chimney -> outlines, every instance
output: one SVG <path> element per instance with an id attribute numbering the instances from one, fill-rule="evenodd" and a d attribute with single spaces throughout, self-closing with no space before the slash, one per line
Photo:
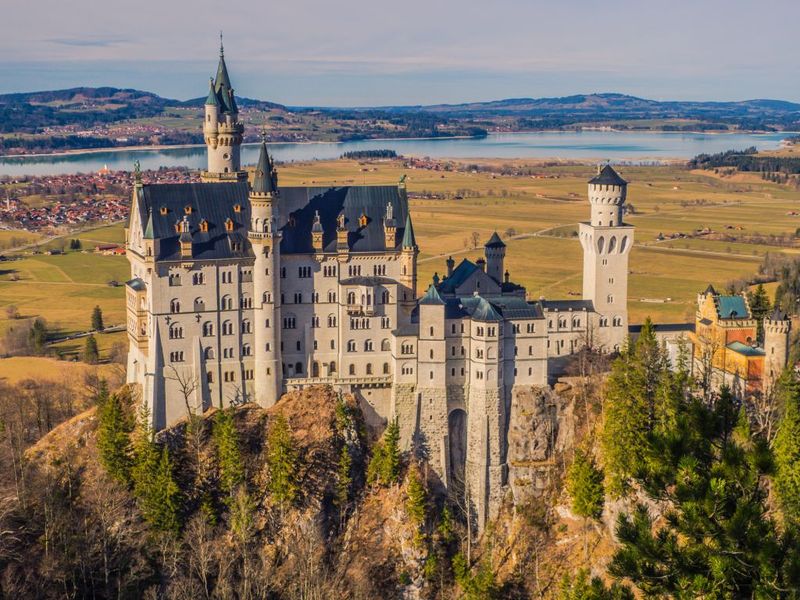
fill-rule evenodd
<path id="1" fill-rule="evenodd" d="M 454 266 L 455 262 L 451 255 L 447 260 L 446 262 L 447 268 L 447 278 L 452 277 L 454 270 Z"/>
<path id="2" fill-rule="evenodd" d="M 486 270 L 486 262 L 484 258 L 481 258 L 477 259 L 476 264 L 481 270 L 485 272 Z"/>

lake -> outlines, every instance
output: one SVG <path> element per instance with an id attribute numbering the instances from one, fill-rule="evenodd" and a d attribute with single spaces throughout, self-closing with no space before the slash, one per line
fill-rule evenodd
<path id="1" fill-rule="evenodd" d="M 579 132 L 544 132 L 492 134 L 484 138 L 367 140 L 331 143 L 272 143 L 269 148 L 278 161 L 300 161 L 337 158 L 348 150 L 391 149 L 402 155 L 438 158 L 539 158 L 584 159 L 642 162 L 670 159 L 687 159 L 701 153 L 712 153 L 754 146 L 761 150 L 776 149 L 782 139 L 790 135 L 786 132 L 762 134 L 741 133 L 721 134 L 650 132 L 583 131 Z M 205 146 L 175 148 L 115 151 L 102 151 L 73 154 L 0 158 L 0 175 L 51 175 L 98 171 L 105 166 L 112 170 L 130 170 L 137 159 L 143 169 L 156 169 L 162 166 L 184 166 L 195 169 L 206 167 Z M 242 164 L 253 164 L 257 161 L 258 144 L 246 144 L 242 150 Z"/>

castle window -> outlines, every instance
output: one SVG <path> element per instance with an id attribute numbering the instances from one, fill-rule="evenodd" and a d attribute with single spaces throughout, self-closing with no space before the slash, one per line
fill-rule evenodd
<path id="1" fill-rule="evenodd" d="M 193 276 L 192 281 L 193 285 L 200 285 L 204 284 L 204 275 L 202 272 L 198 272 L 193 274 Z"/>
<path id="2" fill-rule="evenodd" d="M 214 381 L 213 372 L 209 371 L 206 375 L 206 380 L 208 384 L 213 384 Z"/>
<path id="3" fill-rule="evenodd" d="M 311 317 L 311 328 L 318 328 L 319 326 L 319 317 L 315 315 Z"/>
<path id="4" fill-rule="evenodd" d="M 297 304 L 303 303 L 302 302 L 302 293 L 298 292 L 297 291 L 294 295 L 294 303 Z"/>
<path id="5" fill-rule="evenodd" d="M 336 346 L 335 344 L 335 340 L 333 339 L 331 339 L 330 342 L 330 348 L 331 350 L 335 350 Z"/>
<path id="6" fill-rule="evenodd" d="M 349 367 L 349 375 L 354 376 L 356 373 L 355 366 L 354 364 L 350 364 Z"/>
<path id="7" fill-rule="evenodd" d="M 243 320 L 241 324 L 241 332 L 243 333 L 247 333 L 247 334 L 251 333 L 251 322 L 248 320 Z"/>
<path id="8" fill-rule="evenodd" d="M 208 222 L 206 219 L 202 219 L 199 224 L 199 228 L 201 232 L 208 232 L 209 226 Z"/>
<path id="9" fill-rule="evenodd" d="M 300 352 L 302 349 L 301 341 L 297 339 L 296 344 L 296 351 Z"/>
<path id="10" fill-rule="evenodd" d="M 165 216 L 168 214 L 168 210 L 167 206 L 161 206 L 160 209 L 160 215 Z"/>
<path id="11" fill-rule="evenodd" d="M 359 218 L 359 226 L 362 227 L 366 227 L 368 223 L 368 218 L 363 212 Z"/>
<path id="12" fill-rule="evenodd" d="M 181 326 L 176 323 L 170 324 L 169 333 L 169 339 L 183 339 L 183 330 Z"/>
<path id="13" fill-rule="evenodd" d="M 235 213 L 240 213 L 241 211 L 241 205 L 237 203 L 233 207 L 233 209 Z"/>
<path id="14" fill-rule="evenodd" d="M 243 344 L 241 352 L 242 356 L 250 356 L 251 354 L 251 346 L 248 344 Z"/>
<path id="15" fill-rule="evenodd" d="M 383 339 L 381 342 L 381 351 L 389 351 L 390 349 L 390 341 L 387 339 Z"/>
<path id="16" fill-rule="evenodd" d="M 232 308 L 232 298 L 228 295 L 224 295 L 226 296 L 223 296 L 220 302 L 220 306 L 222 310 L 231 310 Z"/>
<path id="17" fill-rule="evenodd" d="M 535 333 L 535 324 L 533 323 L 528 323 L 527 326 L 527 333 Z"/>
<path id="18" fill-rule="evenodd" d="M 225 228 L 226 232 L 232 232 L 234 229 L 234 223 L 232 219 L 228 218 L 225 222 Z"/>
<path id="19" fill-rule="evenodd" d="M 233 325 L 231 321 L 227 320 L 222 323 L 222 334 L 227 336 L 228 335 L 233 335 Z"/>
<path id="20" fill-rule="evenodd" d="M 184 360 L 184 355 L 183 351 L 172 351 L 174 352 L 170 352 L 170 362 L 183 362 Z"/>
<path id="21" fill-rule="evenodd" d="M 391 327 L 390 322 L 390 318 L 387 316 L 383 316 L 385 317 L 381 317 L 381 327 L 384 329 L 388 329 Z"/>
<path id="22" fill-rule="evenodd" d="M 327 319 L 328 327 L 332 328 L 337 326 L 337 319 L 335 315 L 331 314 L 329 314 Z"/>
<path id="23" fill-rule="evenodd" d="M 210 337 L 214 335 L 214 326 L 212 322 L 205 322 L 202 327 L 202 333 L 203 337 Z"/>
<path id="24" fill-rule="evenodd" d="M 205 310 L 205 306 L 204 301 L 202 298 L 196 298 L 194 301 L 194 311 L 197 312 L 201 312 Z"/>
<path id="25" fill-rule="evenodd" d="M 286 267 L 281 267 L 280 276 L 282 278 L 286 278 Z"/>
<path id="26" fill-rule="evenodd" d="M 614 300 L 614 298 L 612 294 L 609 294 L 607 297 L 607 303 L 609 304 L 613 304 Z"/>
<path id="27" fill-rule="evenodd" d="M 353 340 L 348 340 L 347 345 L 347 351 L 350 352 L 355 352 L 356 350 L 356 342 Z"/>
<path id="28" fill-rule="evenodd" d="M 181 284 L 181 277 L 179 273 L 170 273 L 168 278 L 169 280 L 169 286 L 180 286 Z"/>
<path id="29" fill-rule="evenodd" d="M 366 366 L 366 374 L 368 375 L 372 375 L 373 373 L 372 364 L 370 363 L 369 362 Z"/>
<path id="30" fill-rule="evenodd" d="M 170 302 L 170 312 L 174 314 L 180 312 L 180 302 L 176 299 L 172 299 Z"/>
<path id="31" fill-rule="evenodd" d="M 214 358 L 214 353 L 213 348 L 209 347 L 206 347 L 204 351 L 204 358 L 207 360 L 213 360 Z"/>
<path id="32" fill-rule="evenodd" d="M 240 299 L 240 307 L 244 309 L 247 309 L 252 308 L 252 298 L 247 295 L 242 295 Z"/>
<path id="33" fill-rule="evenodd" d="M 184 211 L 186 215 L 188 215 L 192 214 L 192 207 L 191 205 L 187 205 L 184 207 Z"/>
<path id="34" fill-rule="evenodd" d="M 296 318 L 293 316 L 288 316 L 283 318 L 283 328 L 286 329 L 295 329 L 296 327 Z"/>
<path id="35" fill-rule="evenodd" d="M 302 266 L 298 268 L 298 274 L 300 278 L 310 278 L 312 275 L 312 270 L 310 266 Z"/>
<path id="36" fill-rule="evenodd" d="M 369 352 L 373 351 L 373 344 L 372 340 L 367 339 L 364 343 L 364 350 L 365 352 Z"/>
<path id="37" fill-rule="evenodd" d="M 615 327 L 619 327 L 622 325 L 622 321 L 621 317 L 617 316 L 613 318 L 613 326 Z"/>
<path id="38" fill-rule="evenodd" d="M 531 356 L 533 355 L 533 347 L 531 346 L 529 346 L 529 350 L 528 355 Z"/>

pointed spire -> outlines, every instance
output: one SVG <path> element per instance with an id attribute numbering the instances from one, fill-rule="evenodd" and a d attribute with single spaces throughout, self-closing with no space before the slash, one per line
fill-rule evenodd
<path id="1" fill-rule="evenodd" d="M 259 159 L 255 171 L 252 187 L 252 192 L 262 194 L 276 193 L 277 189 L 277 173 L 275 172 L 274 165 L 268 153 L 266 142 L 262 133 L 262 142 L 260 150 Z"/>
<path id="2" fill-rule="evenodd" d="M 213 78 L 210 78 L 210 88 L 208 96 L 206 100 L 205 105 L 210 106 L 219 106 L 219 100 L 215 90 L 214 82 Z"/>
<path id="3" fill-rule="evenodd" d="M 152 214 L 152 210 L 148 210 L 148 217 L 143 237 L 145 239 L 150 240 L 154 239 L 154 230 Z"/>
<path id="4" fill-rule="evenodd" d="M 220 32 L 220 53 L 217 73 L 214 82 L 214 90 L 221 100 L 225 111 L 233 113 L 237 112 L 236 106 L 233 100 L 232 86 L 230 80 L 227 69 L 224 56 L 224 48 L 222 44 L 222 35 Z"/>
<path id="5" fill-rule="evenodd" d="M 420 300 L 419 303 L 421 305 L 444 305 L 445 303 L 442 299 L 434 283 L 432 283 L 428 288 L 426 292 Z"/>
<path id="6" fill-rule="evenodd" d="M 499 236 L 495 230 L 489 240 L 485 245 L 485 247 L 490 248 L 501 248 L 506 246 Z"/>
<path id="7" fill-rule="evenodd" d="M 416 249 L 417 245 L 413 229 L 410 212 L 407 215 L 407 216 L 402 244 L 403 249 L 409 248 L 410 249 Z"/>
<path id="8" fill-rule="evenodd" d="M 315 211 L 314 219 L 312 227 L 312 232 L 316 232 L 319 233 L 323 232 L 323 228 L 322 228 L 320 215 L 319 214 L 319 210 Z"/>

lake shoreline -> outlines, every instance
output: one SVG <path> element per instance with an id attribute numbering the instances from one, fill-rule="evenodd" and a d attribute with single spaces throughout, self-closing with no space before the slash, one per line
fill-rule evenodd
<path id="1" fill-rule="evenodd" d="M 799 132 L 735 131 L 681 131 L 598 129 L 565 130 L 561 129 L 525 131 L 490 132 L 485 136 L 447 136 L 425 137 L 370 138 L 350 140 L 278 141 L 272 141 L 268 144 L 281 145 L 297 145 L 348 144 L 352 143 L 371 142 L 435 141 L 440 140 L 482 139 L 493 136 L 539 134 L 594 134 L 599 133 L 612 134 L 649 134 L 672 135 L 707 135 L 714 136 L 737 135 L 771 135 L 776 134 L 797 135 Z M 57 152 L 0 155 L 0 160 L 11 159 L 24 159 L 70 157 L 102 153 L 137 152 L 204 148 L 206 144 L 161 144 L 157 145 L 144 145 L 78 149 L 74 149 Z M 245 142 L 242 146 L 258 146 L 261 142 Z"/>

